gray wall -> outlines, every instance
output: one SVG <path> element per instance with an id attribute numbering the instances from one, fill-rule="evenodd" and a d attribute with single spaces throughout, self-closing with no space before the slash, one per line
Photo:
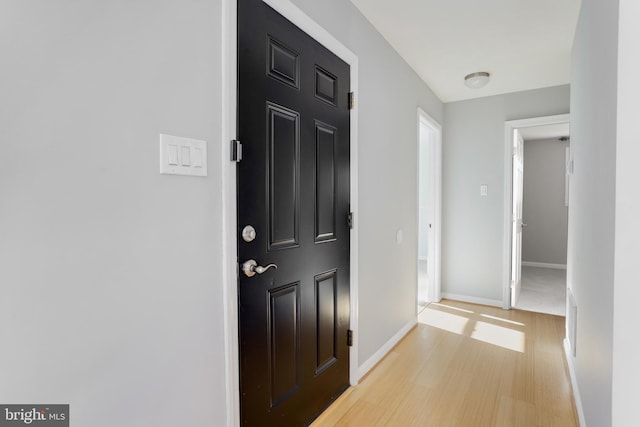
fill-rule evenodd
<path id="1" fill-rule="evenodd" d="M 568 209 L 565 205 L 565 161 L 568 142 L 558 141 L 557 138 L 544 140 L 527 140 L 524 144 L 524 175 L 523 220 L 527 225 L 523 230 L 522 257 L 523 262 L 531 262 L 566 265 L 568 221 Z"/>
<path id="2" fill-rule="evenodd" d="M 568 113 L 569 109 L 569 85 L 554 87 L 445 104 L 445 119 L 443 129 L 443 267 L 443 293 L 485 299 L 497 302 L 502 302 L 503 285 L 502 280 L 503 263 L 505 160 L 504 121 Z M 480 197 L 480 184 L 488 184 L 488 196 Z"/>
<path id="3" fill-rule="evenodd" d="M 617 101 L 617 63 L 618 1 L 604 2 L 592 0 L 583 0 L 574 43 L 572 64 L 571 125 L 574 166 L 570 197 L 568 272 L 568 284 L 577 302 L 577 357 L 573 360 L 587 424 L 591 426 L 611 426 L 612 404 L 613 309 L 615 210 L 615 200 Z"/>
<path id="4" fill-rule="evenodd" d="M 70 402 L 74 426 L 189 426 L 221 425 L 225 422 L 224 349 L 221 260 L 222 215 L 221 184 L 221 90 L 220 1 L 174 0 L 164 2 L 5 0 L 0 15 L 0 142 L 4 166 L 0 169 L 0 269 L 2 288 L 0 303 L 0 336 L 5 344 L 0 355 L 0 402 Z M 417 106 L 442 122 L 442 104 L 348 0 L 321 2 L 298 0 L 297 4 L 359 56 L 359 214 L 355 222 L 360 231 L 359 358 L 362 364 L 402 327 L 415 318 L 417 239 Z M 162 176 L 158 173 L 158 133 L 170 133 L 209 141 L 209 176 L 205 178 Z M 395 241 L 396 229 L 404 229 L 405 241 L 398 246 Z"/>
<path id="5" fill-rule="evenodd" d="M 224 365 L 220 271 L 220 180 L 216 148 L 220 131 L 220 4 L 216 1 L 33 1 L 7 0 L 2 3 L 0 18 L 0 138 L 3 162 L 0 172 L 0 268 L 2 296 L 0 300 L 0 400 L 4 403 L 70 403 L 73 426 L 144 426 L 211 425 L 213 419 L 224 419 Z M 203 179 L 159 175 L 158 133 L 175 134 L 209 141 L 209 176 Z"/>
<path id="6" fill-rule="evenodd" d="M 637 272 L 640 255 L 640 227 L 637 220 L 640 215 L 640 202 L 637 186 L 640 176 L 637 163 L 640 153 L 637 142 L 640 131 L 637 115 L 637 98 L 640 88 L 637 82 L 640 65 L 637 53 L 637 43 L 640 33 L 637 23 L 640 13 L 639 3 L 633 0 L 610 1 L 583 0 L 574 43 L 572 66 L 571 126 L 573 155 L 575 164 L 571 190 L 568 268 L 568 284 L 577 302 L 577 356 L 569 360 L 574 365 L 587 426 L 632 426 L 637 424 L 637 389 L 640 377 L 636 362 L 640 359 L 640 347 L 636 338 L 640 315 L 637 305 L 640 295 Z"/>
<path id="7" fill-rule="evenodd" d="M 637 399 L 640 374 L 637 364 L 640 359 L 640 344 L 637 339 L 640 316 L 638 305 L 640 298 L 640 288 L 638 284 L 638 261 L 640 257 L 640 193 L 638 192 L 640 147 L 637 140 L 640 133 L 640 122 L 638 118 L 638 96 L 640 89 L 638 78 L 640 74 L 640 58 L 637 53 L 637 45 L 640 38 L 640 27 L 637 22 L 640 17 L 640 2 L 633 0 L 620 0 L 618 59 L 618 104 L 616 146 L 616 200 L 615 265 L 614 270 L 615 286 L 613 322 L 614 328 L 612 395 L 612 426 L 632 426 L 638 423 Z"/>
<path id="8" fill-rule="evenodd" d="M 417 107 L 421 107 L 437 121 L 442 122 L 443 114 L 441 103 L 411 69 L 349 1 L 341 0 L 295 0 L 296 4 L 359 56 L 359 93 L 357 99 L 359 110 L 359 214 L 355 220 L 359 230 L 360 265 L 359 296 L 359 364 L 364 363 L 401 328 L 415 318 L 417 272 L 417 186 L 418 178 Z M 396 232 L 399 228 L 403 230 L 404 242 L 396 245 Z"/>

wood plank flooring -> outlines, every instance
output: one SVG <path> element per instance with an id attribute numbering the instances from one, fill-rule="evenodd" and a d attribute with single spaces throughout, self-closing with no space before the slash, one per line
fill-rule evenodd
<path id="1" fill-rule="evenodd" d="M 356 386 L 350 388 L 310 426 L 315 427 L 338 426 L 552 426 L 570 427 L 578 425 L 570 381 L 563 353 L 564 317 L 516 310 L 507 311 L 497 308 L 444 300 L 438 304 L 431 304 L 420 314 L 418 325 Z"/>

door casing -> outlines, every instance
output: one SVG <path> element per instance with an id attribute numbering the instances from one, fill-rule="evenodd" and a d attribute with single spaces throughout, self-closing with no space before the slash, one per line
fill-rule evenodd
<path id="1" fill-rule="evenodd" d="M 429 274 L 429 285 L 428 293 L 430 297 L 429 302 L 439 302 L 441 298 L 441 203 L 442 177 L 442 129 L 441 125 L 422 109 L 418 107 L 418 127 L 417 131 L 418 139 L 417 144 L 418 146 L 416 158 L 418 159 L 418 172 L 421 167 L 419 154 L 420 148 L 421 126 L 424 125 L 435 134 L 434 144 L 431 161 L 429 167 L 433 169 L 430 172 L 432 183 L 431 187 L 433 192 L 431 199 L 433 206 L 431 206 L 431 218 L 433 226 L 431 230 L 431 241 L 429 247 L 429 260 L 432 264 Z M 420 173 L 418 173 L 418 189 L 417 200 L 420 200 Z M 416 229 L 420 229 L 419 224 L 419 217 Z M 418 217 L 421 211 L 418 207 Z M 419 253 L 418 247 L 415 253 Z M 416 302 L 418 298 L 416 295 Z"/>
<path id="2" fill-rule="evenodd" d="M 522 286 L 522 244 L 523 228 L 523 207 L 524 149 L 524 141 L 519 129 L 514 129 L 513 134 L 512 157 L 512 245 L 511 268 L 510 302 L 511 306 L 515 306 L 519 298 Z M 518 159 L 513 163 L 514 158 Z"/>
<path id="3" fill-rule="evenodd" d="M 524 128 L 538 126 L 568 123 L 570 122 L 570 114 L 562 114 L 560 115 L 537 117 L 525 119 L 508 121 L 505 122 L 504 139 L 505 166 L 504 173 L 504 180 L 503 237 L 503 270 L 502 274 L 503 286 L 503 309 L 509 309 L 512 307 L 510 286 L 511 282 L 511 258 L 512 254 L 511 247 L 513 237 L 512 232 L 513 189 L 512 180 L 513 159 L 512 152 L 514 130 Z"/>
<path id="4" fill-rule="evenodd" d="M 230 141 L 236 138 L 237 118 L 237 0 L 223 0 L 221 14 L 222 79 L 221 132 L 220 152 L 222 223 L 222 262 L 225 358 L 226 426 L 240 426 L 239 370 L 238 313 L 238 270 L 236 232 L 236 164 L 231 161 L 231 146 Z M 262 0 L 268 5 L 326 47 L 350 66 L 351 91 L 355 93 L 355 106 L 350 111 L 350 202 L 351 210 L 354 214 L 354 227 L 350 232 L 350 327 L 354 336 L 353 345 L 350 349 L 350 359 L 349 378 L 352 386 L 359 382 L 358 355 L 358 212 L 358 104 L 357 100 L 358 88 L 358 57 L 321 26 L 288 0 Z"/>

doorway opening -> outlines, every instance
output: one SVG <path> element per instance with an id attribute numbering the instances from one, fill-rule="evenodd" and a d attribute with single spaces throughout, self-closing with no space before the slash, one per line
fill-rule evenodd
<path id="1" fill-rule="evenodd" d="M 505 122 L 505 131 L 507 188 L 505 192 L 505 233 L 504 308 L 515 308 L 564 316 L 566 303 L 566 277 L 569 179 L 570 175 L 569 114 Z"/>
<path id="2" fill-rule="evenodd" d="M 441 169 L 442 135 L 441 126 L 422 110 L 418 108 L 418 230 L 417 289 L 417 309 L 419 313 L 429 302 L 439 302 L 441 298 L 441 266 L 440 262 L 441 222 Z"/>

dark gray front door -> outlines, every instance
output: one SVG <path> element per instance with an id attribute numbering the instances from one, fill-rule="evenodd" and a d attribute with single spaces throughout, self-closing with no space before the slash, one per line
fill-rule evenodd
<path id="1" fill-rule="evenodd" d="M 303 426 L 307 424 L 348 387 L 349 354 L 347 344 L 349 317 L 349 231 L 347 223 L 349 208 L 349 66 L 260 0 L 238 0 L 238 60 L 239 86 L 238 135 L 243 145 L 243 158 L 238 167 L 238 260 L 240 265 L 254 259 L 257 266 L 278 265 L 263 271 L 256 266 L 251 277 L 240 271 L 239 296 L 241 406 L 243 425 Z M 254 240 L 244 241 L 241 231 L 250 224 L 256 231 Z"/>

